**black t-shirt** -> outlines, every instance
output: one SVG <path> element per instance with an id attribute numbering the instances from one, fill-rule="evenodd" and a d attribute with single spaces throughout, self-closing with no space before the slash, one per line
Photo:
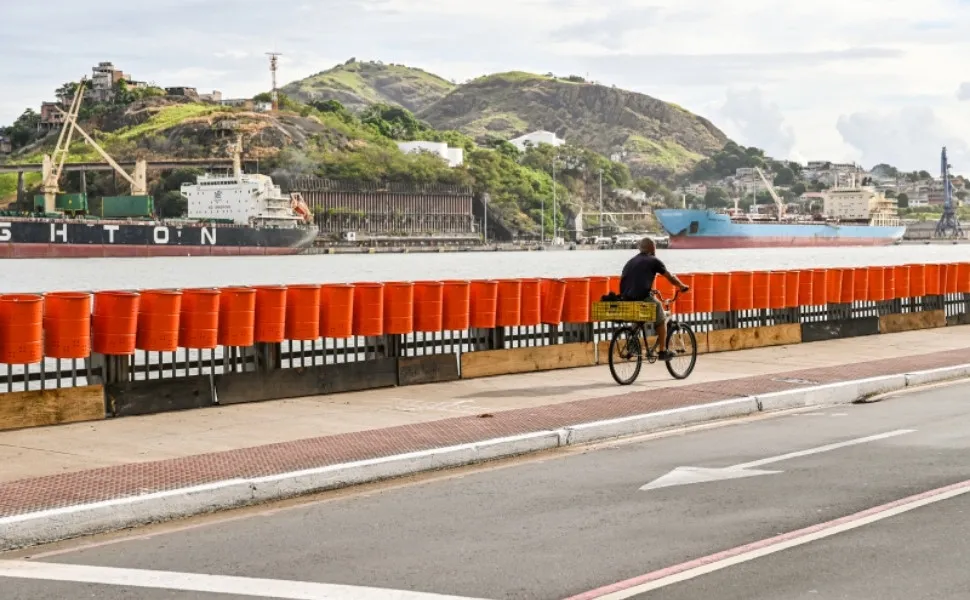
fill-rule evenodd
<path id="1" fill-rule="evenodd" d="M 641 253 L 629 260 L 623 268 L 620 283 L 620 293 L 624 299 L 632 301 L 640 301 L 649 298 L 656 275 L 667 275 L 667 269 L 661 260 L 649 254 Z"/>

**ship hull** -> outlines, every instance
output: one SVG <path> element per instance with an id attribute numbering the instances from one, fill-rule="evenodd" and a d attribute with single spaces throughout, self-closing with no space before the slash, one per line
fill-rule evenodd
<path id="1" fill-rule="evenodd" d="M 297 254 L 313 244 L 316 234 L 316 227 L 283 228 L 263 228 L 225 225 L 203 226 L 192 224 L 143 224 L 114 221 L 0 220 L 0 258 L 82 258 L 107 257 L 196 256 L 248 256 Z"/>
<path id="2" fill-rule="evenodd" d="M 774 247 L 823 247 L 886 246 L 898 243 L 906 232 L 903 226 L 836 225 L 825 223 L 737 223 L 732 221 L 729 216 L 704 210 L 657 210 L 656 217 L 670 237 L 670 249 L 706 249 Z"/>

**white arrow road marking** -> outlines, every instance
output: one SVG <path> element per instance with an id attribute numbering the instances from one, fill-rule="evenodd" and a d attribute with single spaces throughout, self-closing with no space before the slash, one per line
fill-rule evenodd
<path id="1" fill-rule="evenodd" d="M 6 578 L 85 583 L 129 587 L 230 594 L 243 596 L 292 600 L 472 600 L 476 599 L 401 590 L 282 580 L 117 568 L 25 561 L 0 561 L 0 579 Z"/>
<path id="2" fill-rule="evenodd" d="M 903 429 L 852 440 L 831 444 L 810 449 L 767 458 L 723 468 L 680 467 L 641 487 L 640 490 L 649 490 L 684 485 L 781 473 L 782 471 L 757 470 L 757 467 L 794 458 L 811 455 L 898 436 L 914 432 L 915 430 Z"/>

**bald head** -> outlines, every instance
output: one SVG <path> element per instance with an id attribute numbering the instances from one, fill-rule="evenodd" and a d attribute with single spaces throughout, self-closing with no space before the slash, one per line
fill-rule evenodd
<path id="1" fill-rule="evenodd" d="M 648 237 L 643 237 L 638 244 L 639 252 L 654 255 L 656 252 L 656 246 L 654 240 Z"/>

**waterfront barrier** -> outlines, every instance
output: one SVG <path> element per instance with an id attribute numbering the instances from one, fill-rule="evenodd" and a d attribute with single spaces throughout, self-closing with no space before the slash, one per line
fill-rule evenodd
<path id="1" fill-rule="evenodd" d="M 373 282 L 150 290 L 74 291 L 0 295 L 0 430 L 176 410 L 591 365 L 606 362 L 612 323 L 591 322 L 591 304 L 619 287 L 619 276 L 592 277 Z M 692 291 L 679 297 L 672 311 L 695 329 L 701 354 L 970 323 L 970 262 L 751 272 L 691 273 L 680 276 Z M 662 277 L 656 285 L 666 297 L 675 291 Z"/>

